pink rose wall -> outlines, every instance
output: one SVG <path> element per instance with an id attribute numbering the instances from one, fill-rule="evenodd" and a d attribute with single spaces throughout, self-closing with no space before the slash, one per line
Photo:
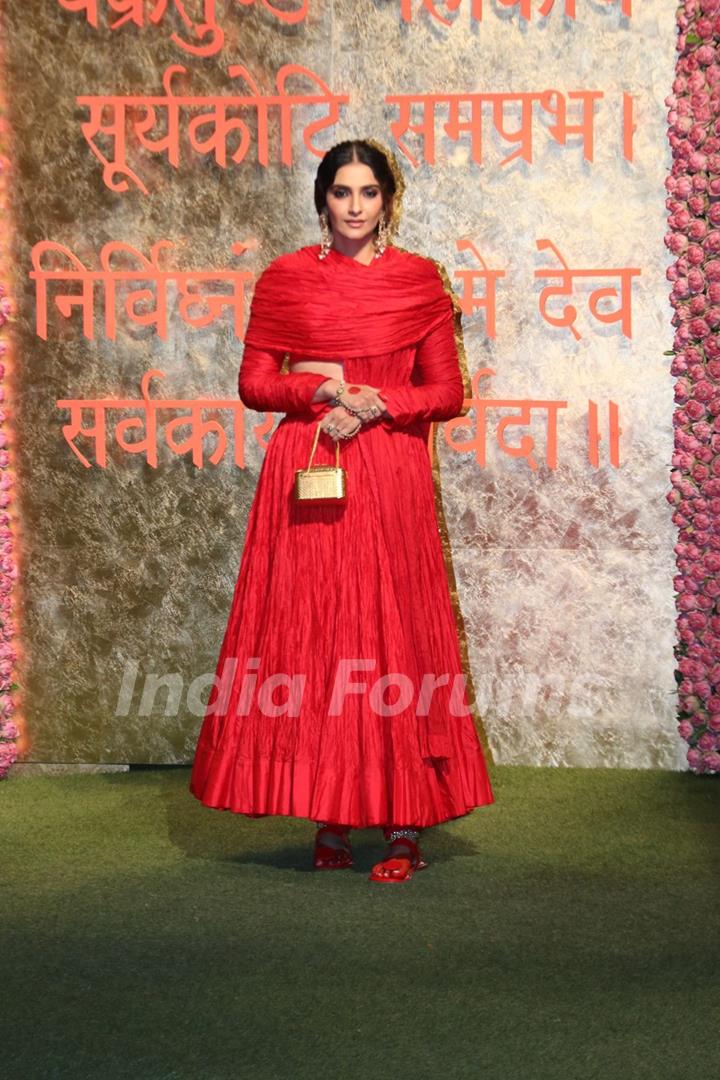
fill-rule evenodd
<path id="1" fill-rule="evenodd" d="M 675 449 L 669 501 L 674 508 L 673 521 L 678 529 L 676 590 L 678 615 L 677 671 L 681 722 L 678 730 L 688 743 L 687 761 L 697 773 L 720 773 L 720 618 L 716 610 L 720 589 L 720 539 L 717 526 L 720 509 L 720 350 L 717 331 L 720 326 L 720 106 L 720 68 L 717 45 L 720 34 L 720 3 L 686 3 L 678 12 L 680 59 L 668 104 L 673 165 L 667 181 L 670 231 L 666 238 L 667 247 L 678 257 L 667 273 L 672 283 L 674 341 L 672 371 L 676 376 Z"/>
<path id="2" fill-rule="evenodd" d="M 264 417 L 246 413 L 243 468 L 228 453 L 215 465 L 164 451 L 156 467 L 114 446 L 105 467 L 83 465 L 62 436 L 69 415 L 56 402 L 74 398 L 138 398 L 141 378 L 150 368 L 164 372 L 163 397 L 235 399 L 242 345 L 229 316 L 195 329 L 173 314 L 167 336 L 119 320 L 116 337 L 107 337 L 99 304 L 93 341 L 83 333 L 82 316 L 49 305 L 47 339 L 37 333 L 37 288 L 30 276 L 34 246 L 52 240 L 95 268 L 104 244 L 120 240 L 147 256 L 160 239 L 172 242 L 174 265 L 189 269 L 236 266 L 255 273 L 279 252 L 319 240 L 311 190 L 317 162 L 294 120 L 292 164 L 215 158 L 185 153 L 175 168 L 161 152 L 133 147 L 129 182 L 113 188 L 82 132 L 88 113 L 78 96 L 159 95 L 168 66 L 182 64 L 182 94 L 228 94 L 228 67 L 242 64 L 267 94 L 283 64 L 301 65 L 346 99 L 337 123 L 316 132 L 312 144 L 322 150 L 343 138 L 372 135 L 395 151 L 408 184 L 398 244 L 441 260 L 463 301 L 468 394 L 477 400 L 461 424 L 440 426 L 436 440 L 446 530 L 468 667 L 491 753 L 498 763 L 683 769 L 712 767 L 717 646 L 713 525 L 720 507 L 720 491 L 705 485 L 715 474 L 715 389 L 715 274 L 705 263 L 714 249 L 694 230 L 713 193 L 692 180 L 715 167 L 696 168 L 668 139 L 668 112 L 682 113 L 678 140 L 694 139 L 685 117 L 702 126 L 715 81 L 710 61 L 676 87 L 676 6 L 660 0 L 539 4 L 454 4 L 367 0 L 309 1 L 304 18 L 283 21 L 268 3 L 217 3 L 222 45 L 194 56 L 176 40 L 192 37 L 170 4 L 165 20 L 111 26 L 111 5 L 98 0 L 95 27 L 75 3 L 29 0 L 5 13 L 8 113 L 13 135 L 15 413 L 21 436 L 15 451 L 22 552 L 22 761 L 87 763 L 189 761 L 201 719 L 189 684 L 214 669 L 239 561 L 248 511 L 264 452 L 252 430 Z M 433 156 L 417 101 L 404 134 L 398 125 L 403 95 L 439 95 Z M 179 702 L 140 701 L 152 675 L 180 679 Z M 529 159 L 508 136 L 522 124 L 519 94 L 534 95 Z M 684 4 L 682 18 L 717 18 L 719 3 Z M 498 119 L 489 94 L 516 94 Z M 564 295 L 558 288 L 562 266 L 577 273 Z M 303 123 L 327 115 L 327 106 L 308 105 Z M 682 414 L 673 427 L 675 375 Z M 571 131 L 563 135 L 559 111 L 565 103 Z M 684 174 L 667 183 L 679 152 Z M 184 5 L 198 22 L 201 3 Z M 482 95 L 482 139 L 476 123 Z"/>

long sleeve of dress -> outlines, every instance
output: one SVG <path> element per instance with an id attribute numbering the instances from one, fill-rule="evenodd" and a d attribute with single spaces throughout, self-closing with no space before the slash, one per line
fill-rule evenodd
<path id="1" fill-rule="evenodd" d="M 238 379 L 238 393 L 244 405 L 256 411 L 294 413 L 312 410 L 311 402 L 315 391 L 329 376 L 312 372 L 295 372 L 281 373 L 285 353 L 281 350 L 269 350 L 246 344 L 241 362 Z"/>
<path id="2" fill-rule="evenodd" d="M 414 385 L 381 388 L 380 396 L 385 402 L 390 418 L 385 417 L 384 421 L 388 426 L 407 427 L 419 422 L 446 420 L 460 415 L 464 399 L 464 387 L 455 338 L 453 318 L 449 318 L 424 338 L 418 346 L 411 381 Z"/>

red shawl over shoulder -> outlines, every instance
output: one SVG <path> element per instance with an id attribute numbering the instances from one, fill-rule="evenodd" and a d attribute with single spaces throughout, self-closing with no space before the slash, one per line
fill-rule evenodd
<path id="1" fill-rule="evenodd" d="M 256 282 L 245 339 L 248 344 L 261 348 L 278 349 L 308 357 L 344 359 L 384 354 L 418 342 L 444 321 L 453 317 L 453 304 L 436 265 L 431 259 L 389 245 L 382 256 L 365 265 L 331 247 L 326 260 L 317 259 L 320 245 L 315 244 L 280 256 L 268 265 Z"/>

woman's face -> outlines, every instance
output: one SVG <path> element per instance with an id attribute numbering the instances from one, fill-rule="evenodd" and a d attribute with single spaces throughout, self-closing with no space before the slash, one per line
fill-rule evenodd
<path id="1" fill-rule="evenodd" d="M 332 183 L 326 192 L 326 203 L 330 225 L 334 235 L 339 235 L 355 241 L 369 240 L 377 225 L 380 214 L 383 209 L 383 198 L 380 186 L 372 170 L 368 165 L 358 162 L 351 162 L 339 168 Z"/>

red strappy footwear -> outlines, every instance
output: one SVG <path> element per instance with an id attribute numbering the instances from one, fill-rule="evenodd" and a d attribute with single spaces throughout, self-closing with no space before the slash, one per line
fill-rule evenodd
<path id="1" fill-rule="evenodd" d="M 334 870 L 347 868 L 353 866 L 353 860 L 348 836 L 349 828 L 334 824 L 326 824 L 318 827 L 315 840 L 314 855 L 314 869 L 319 870 Z M 331 846 L 322 842 L 322 835 L 328 832 L 338 836 L 343 840 L 344 847 Z"/>
<path id="2" fill-rule="evenodd" d="M 408 837 L 398 837 L 390 842 L 391 852 L 394 845 L 403 842 L 410 850 L 410 854 L 400 856 L 392 855 L 374 865 L 368 880 L 375 882 L 388 883 L 397 883 L 409 881 L 415 872 L 427 867 L 428 863 L 424 861 L 416 843 Z"/>

